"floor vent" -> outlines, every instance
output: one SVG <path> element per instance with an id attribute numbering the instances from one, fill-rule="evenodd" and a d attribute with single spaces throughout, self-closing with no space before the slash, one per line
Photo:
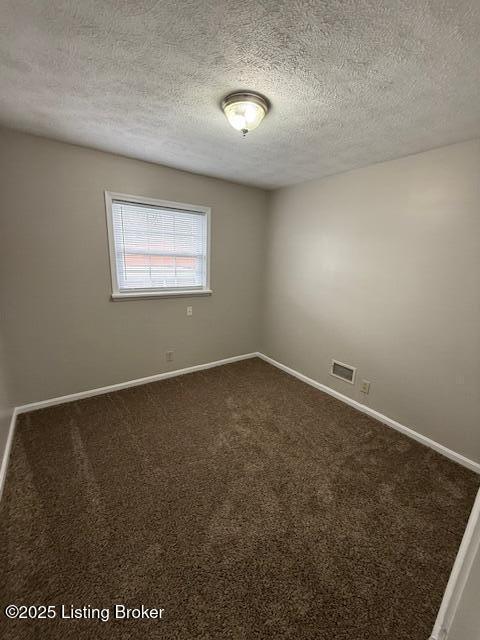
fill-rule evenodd
<path id="1" fill-rule="evenodd" d="M 356 368 L 341 362 L 332 359 L 331 364 L 330 374 L 335 377 L 339 378 L 354 385 L 356 370 Z"/>

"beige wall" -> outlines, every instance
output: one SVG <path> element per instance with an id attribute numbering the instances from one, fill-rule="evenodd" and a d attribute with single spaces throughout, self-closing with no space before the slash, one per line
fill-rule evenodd
<path id="1" fill-rule="evenodd" d="M 262 350 L 272 357 L 475 460 L 480 458 L 480 141 L 472 141 L 280 190 L 272 193 L 269 220 L 268 265 L 265 282 L 266 303 Z M 366 378 L 372 382 L 370 395 L 365 397 L 354 387 L 327 374 L 332 357 L 358 367 L 358 379 Z"/>
<path id="2" fill-rule="evenodd" d="M 479 609 L 480 601 L 480 548 L 479 548 L 466 584 L 448 636 L 449 640 L 480 640 L 480 613 Z M 477 535 L 477 545 L 478 543 L 478 533 Z"/>
<path id="3" fill-rule="evenodd" d="M 263 268 L 266 194 L 260 190 L 6 130 L 0 130 L 0 198 L 2 250 L 0 254 L 0 292 L 4 319 L 6 364 L 12 375 L 11 399 L 16 404 L 40 400 L 205 362 L 254 351 L 258 348 L 260 325 L 261 285 L 259 276 Z M 212 206 L 212 255 L 211 272 L 214 294 L 210 297 L 110 302 L 111 291 L 103 190 L 113 191 Z M 165 350 L 175 350 L 175 361 L 168 365 L 165 361 Z M 186 317 L 186 304 L 193 305 L 193 317 Z"/>

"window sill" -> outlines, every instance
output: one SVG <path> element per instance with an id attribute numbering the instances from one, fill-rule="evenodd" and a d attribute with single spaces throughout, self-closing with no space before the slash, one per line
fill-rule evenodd
<path id="1" fill-rule="evenodd" d="M 214 292 L 210 289 L 204 289 L 200 290 L 164 291 L 166 292 L 152 291 L 139 292 L 139 291 L 128 293 L 114 293 L 110 296 L 112 301 L 121 301 L 139 299 L 152 299 L 184 297 L 199 296 L 209 296 Z"/>

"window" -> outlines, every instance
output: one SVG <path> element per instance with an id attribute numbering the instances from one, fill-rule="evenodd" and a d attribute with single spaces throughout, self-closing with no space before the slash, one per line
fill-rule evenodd
<path id="1" fill-rule="evenodd" d="M 205 207 L 105 192 L 112 278 L 112 299 L 182 295 L 210 294 L 209 283 L 209 249 L 210 209 Z"/>

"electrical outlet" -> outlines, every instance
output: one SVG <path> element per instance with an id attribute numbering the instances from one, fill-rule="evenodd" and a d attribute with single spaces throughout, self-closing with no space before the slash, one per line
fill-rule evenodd
<path id="1" fill-rule="evenodd" d="M 188 316 L 192 316 L 193 314 L 193 307 L 191 306 L 187 306 L 186 311 L 186 315 Z"/>
<path id="2" fill-rule="evenodd" d="M 174 359 L 174 352 L 172 351 L 166 351 L 165 354 L 165 358 L 167 362 L 172 362 Z"/>
<path id="3" fill-rule="evenodd" d="M 368 394 L 370 389 L 370 381 L 366 380 L 362 380 L 360 391 L 365 394 Z"/>

